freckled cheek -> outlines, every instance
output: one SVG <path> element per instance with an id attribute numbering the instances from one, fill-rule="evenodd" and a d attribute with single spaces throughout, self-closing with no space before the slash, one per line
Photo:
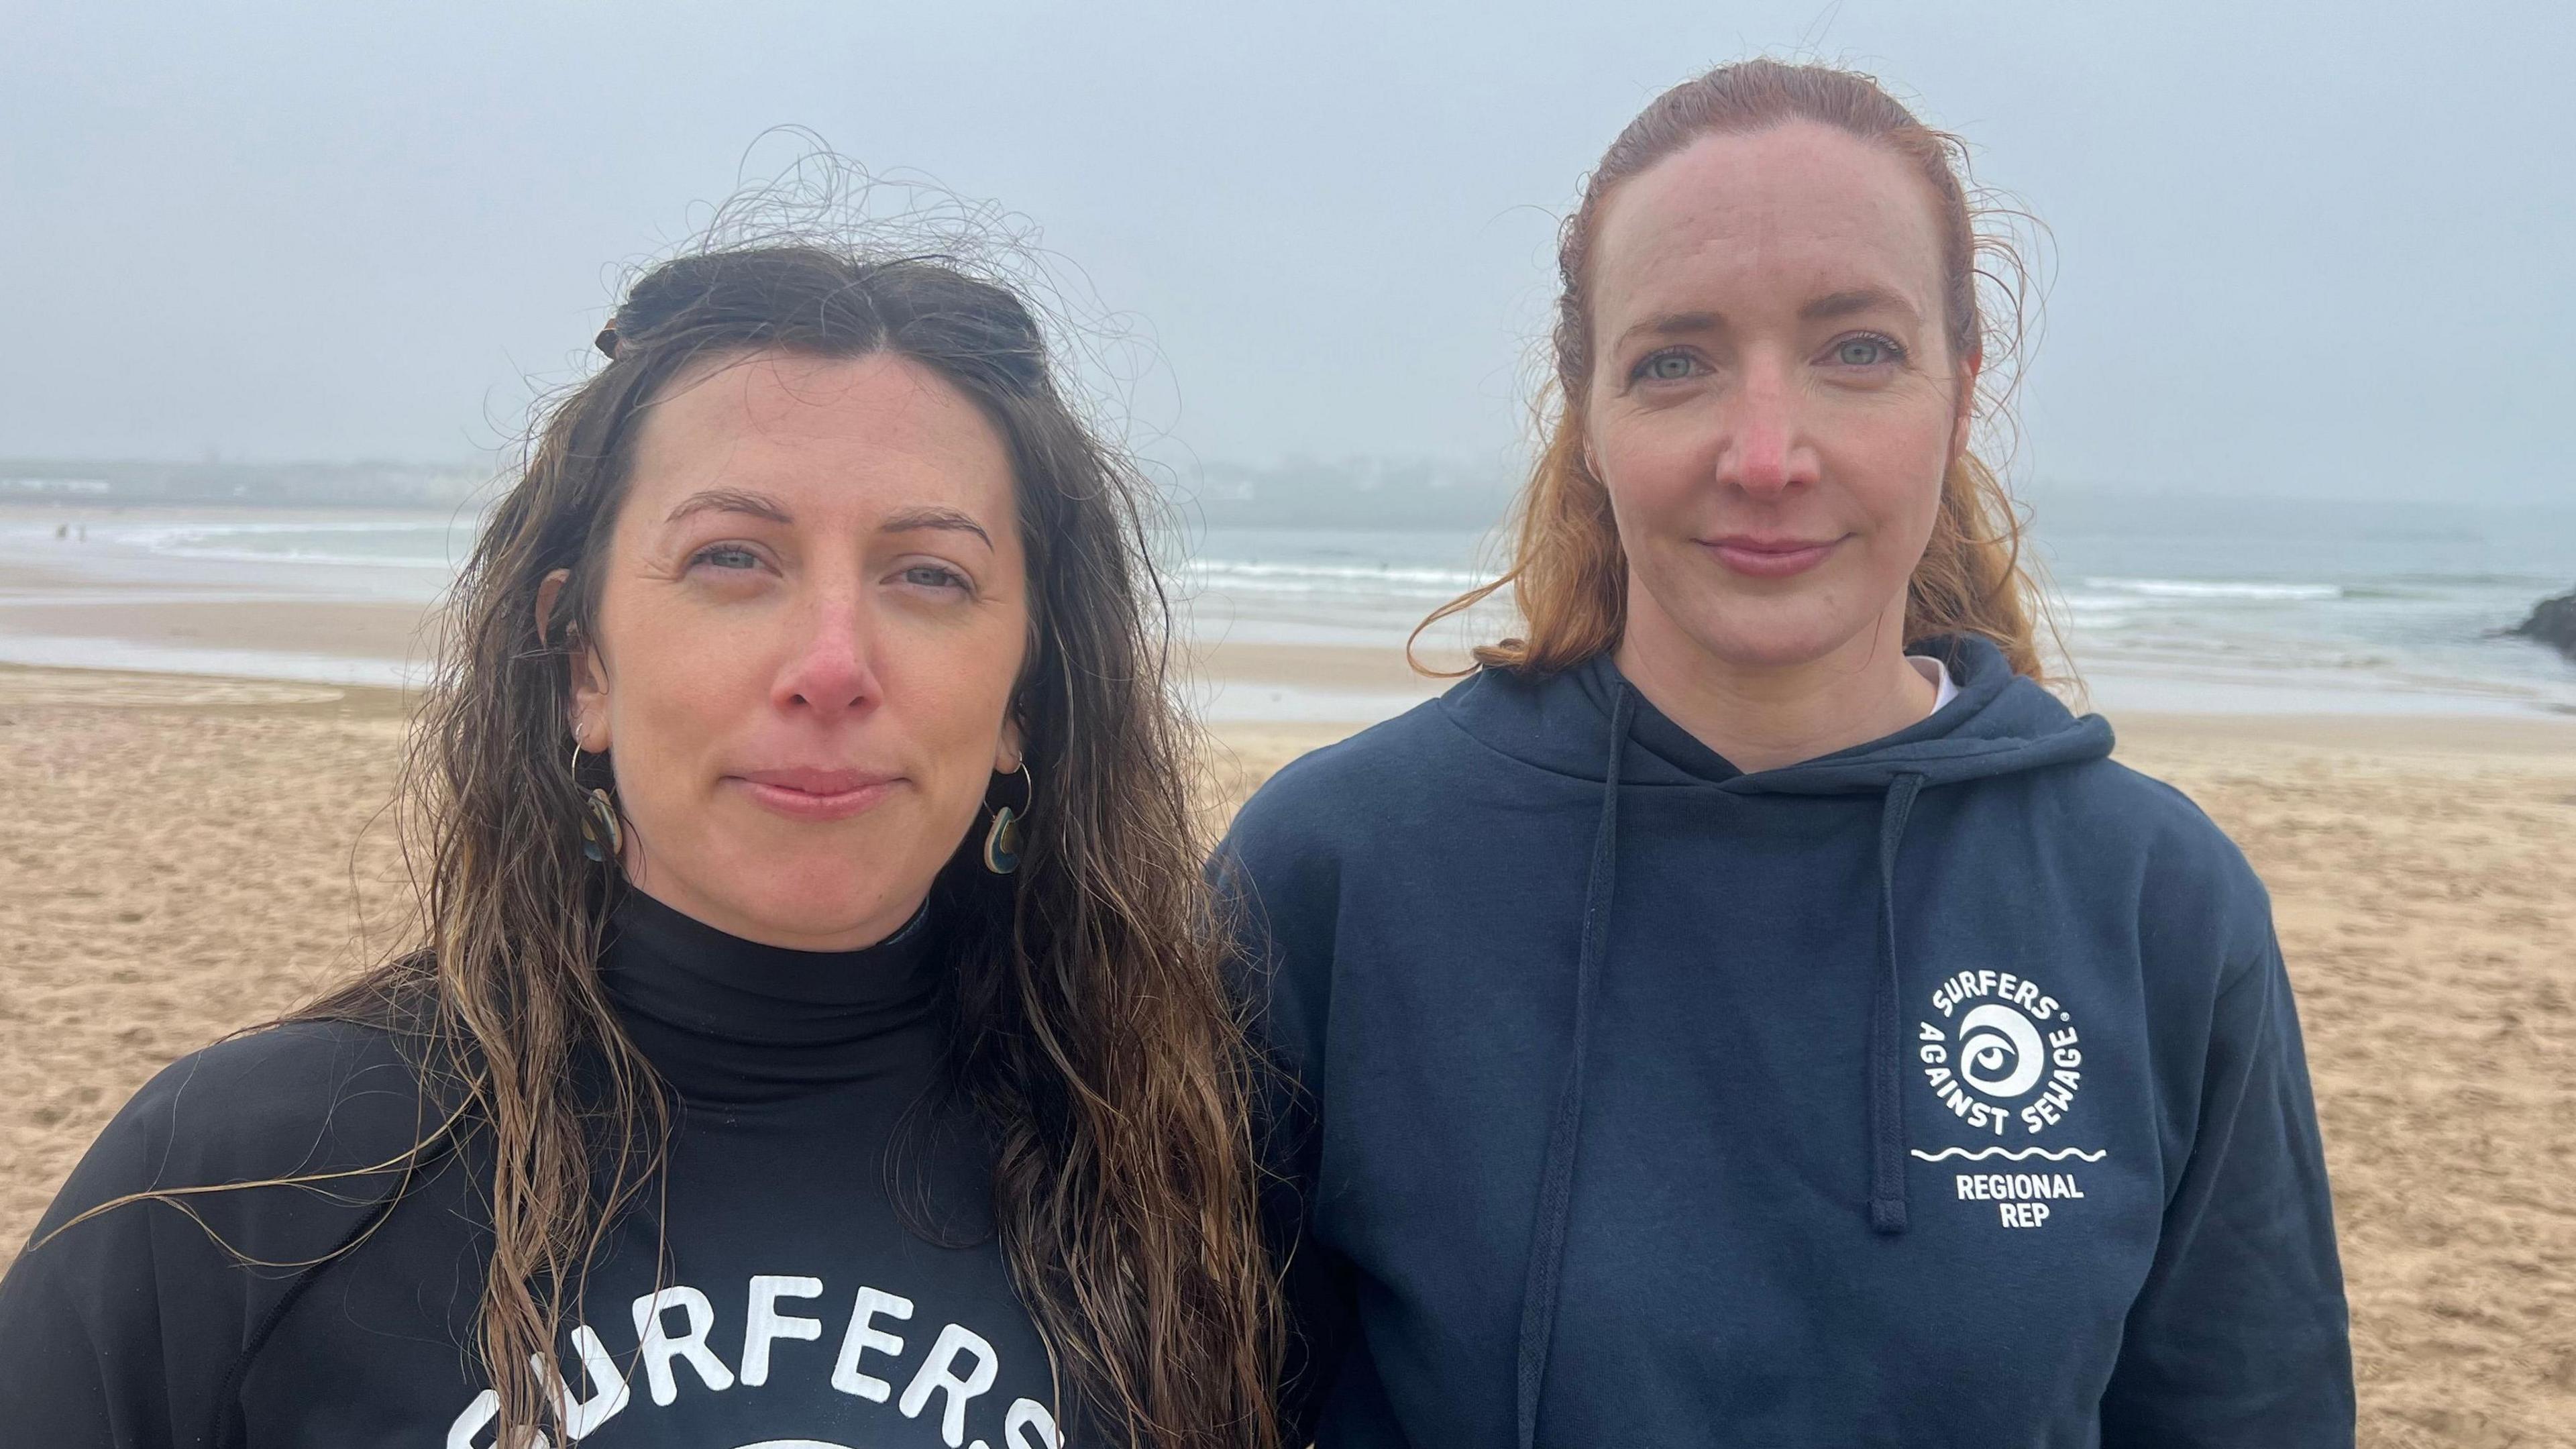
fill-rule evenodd
<path id="1" fill-rule="evenodd" d="M 1917 416 L 1910 414 L 1853 420 L 1853 425 L 1819 439 L 1824 474 L 1860 503 L 1879 530 L 1904 533 L 1926 528 L 1937 507 L 1948 458 L 1949 430 L 1947 420 Z"/>
<path id="2" fill-rule="evenodd" d="M 1594 460 L 1610 493 L 1624 535 L 1654 537 L 1676 533 L 1686 537 L 1696 534 L 1691 511 L 1714 477 L 1722 436 L 1704 420 L 1675 412 L 1608 421 L 1593 435 L 1599 439 Z"/>

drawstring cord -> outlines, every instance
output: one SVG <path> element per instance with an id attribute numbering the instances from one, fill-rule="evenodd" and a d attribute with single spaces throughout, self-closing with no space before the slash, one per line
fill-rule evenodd
<path id="1" fill-rule="evenodd" d="M 1900 1037 L 1900 966 L 1896 911 L 1895 872 L 1900 845 L 1915 801 L 1924 783 L 1923 775 L 1906 772 L 1892 780 L 1883 807 L 1879 842 L 1880 928 L 1884 973 L 1876 992 L 1872 1014 L 1869 1094 L 1872 1140 L 1871 1226 L 1877 1233 L 1900 1235 L 1908 1228 L 1906 1138 L 1901 1090 L 1904 1044 Z"/>
<path id="2" fill-rule="evenodd" d="M 1539 1401 L 1551 1345 L 1578 1142 L 1592 1004 L 1606 946 L 1610 914 L 1614 903 L 1617 823 L 1622 761 L 1634 714 L 1633 690 L 1622 680 L 1614 697 L 1598 831 L 1587 880 L 1582 937 L 1576 972 L 1570 1058 L 1548 1138 L 1534 1237 L 1530 1249 L 1518 1348 L 1517 1437 L 1518 1449 L 1534 1449 Z"/>
<path id="3" fill-rule="evenodd" d="M 1525 1286 L 1517 1355 L 1516 1420 L 1518 1449 L 1535 1449 L 1539 1401 L 1545 1378 L 1559 1296 L 1586 1074 L 1592 1009 L 1607 944 L 1615 891 L 1617 827 L 1622 762 L 1635 711 L 1633 690 L 1622 680 L 1614 698 L 1598 830 L 1587 877 L 1582 936 L 1575 976 L 1571 1047 L 1548 1138 Z M 1884 973 L 1875 992 L 1871 1023 L 1869 1100 L 1872 1136 L 1871 1224 L 1878 1233 L 1896 1235 L 1907 1230 L 1906 1141 L 1901 1093 L 1904 1045 L 1899 1027 L 1901 984 L 1896 911 L 1895 871 L 1902 840 L 1925 776 L 1906 772 L 1891 781 L 1881 816 L 1879 845 L 1880 931 Z"/>

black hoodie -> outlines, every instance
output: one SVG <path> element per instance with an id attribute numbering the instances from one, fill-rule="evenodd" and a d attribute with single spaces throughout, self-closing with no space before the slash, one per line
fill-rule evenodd
<path id="1" fill-rule="evenodd" d="M 1605 658 L 1542 682 L 1487 670 L 1432 703 L 1284 769 L 1242 810 L 1220 862 L 1248 891 L 1269 1041 L 1300 1086 L 1280 1135 L 1299 1201 L 1305 1312 L 1323 1449 L 1722 1444 L 1777 1446 L 2350 1446 L 2354 1430 L 2346 1319 L 2328 1193 L 2293 1005 L 2260 885 L 2230 842 L 2180 794 L 2111 762 L 2108 726 L 2073 716 L 1979 640 L 1937 645 L 1961 692 L 1925 722 L 1879 741 L 1779 770 L 1741 773 L 1645 702 Z"/>
<path id="2" fill-rule="evenodd" d="M 668 1170 L 586 1270 L 562 1344 L 564 1420 L 594 1446 L 933 1446 L 1035 1449 L 1057 1443 L 1050 1360 L 989 1232 L 990 1148 L 961 1114 L 939 1112 L 941 951 L 926 924 L 861 953 L 809 953 L 757 946 L 631 894 L 616 912 L 601 974 L 624 1026 L 681 1102 Z M 470 1130 L 418 1157 L 409 1150 L 440 1122 L 399 1042 L 371 1026 L 319 1021 L 270 1029 L 193 1054 L 162 1072 L 110 1123 L 0 1286 L 0 1442 L 33 1446 L 481 1449 L 492 1444 L 494 1401 L 471 1345 L 492 1240 L 485 1203 L 491 1163 Z M 306 1180 L 127 1203 L 61 1230 L 77 1212 L 127 1194 L 293 1177 Z"/>

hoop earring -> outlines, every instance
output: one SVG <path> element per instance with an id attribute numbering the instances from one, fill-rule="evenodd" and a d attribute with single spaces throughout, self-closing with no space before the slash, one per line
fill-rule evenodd
<path id="1" fill-rule="evenodd" d="M 1021 821 L 1034 803 L 1034 779 L 1023 758 L 1017 772 L 1024 781 L 1024 801 L 1017 811 L 1007 805 L 995 807 L 982 850 L 983 863 L 990 873 L 1007 876 L 1015 872 L 1020 866 Z"/>
<path id="2" fill-rule="evenodd" d="M 605 787 L 594 787 L 585 792 L 580 828 L 583 855 L 592 862 L 605 864 L 620 856 L 622 845 L 622 827 L 611 795 Z M 583 752 L 576 737 L 569 768 L 576 790 L 580 791 L 578 780 L 579 761 Z"/>

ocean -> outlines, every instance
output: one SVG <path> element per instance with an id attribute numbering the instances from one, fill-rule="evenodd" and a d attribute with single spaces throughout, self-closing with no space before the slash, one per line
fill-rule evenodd
<path id="1" fill-rule="evenodd" d="M 2576 508 L 2072 496 L 2044 497 L 2033 507 L 2032 550 L 2052 581 L 2065 662 L 2091 704 L 2101 708 L 2243 713 L 2576 714 L 2576 666 L 2538 645 L 2499 636 L 2543 596 L 2576 586 Z M 473 537 L 471 514 L 29 509 L 0 516 L 0 660 L 377 684 L 419 678 L 421 661 L 341 652 L 278 652 L 62 632 L 46 624 L 65 604 L 224 602 L 430 604 L 442 594 Z M 1490 576 L 1496 540 L 1473 530 L 1206 528 L 1162 540 L 1166 580 L 1184 630 L 1200 641 L 1276 645 L 1398 647 L 1430 609 Z M 1403 695 L 1266 703 L 1289 716 L 1393 710 Z M 1493 636 L 1508 619 L 1494 608 L 1425 637 L 1436 648 Z M 87 538 L 54 536 L 67 523 L 86 528 Z"/>
<path id="2" fill-rule="evenodd" d="M 2069 496 L 2034 505 L 2029 545 L 2050 583 L 2062 665 L 2096 707 L 2226 713 L 2576 713 L 2576 665 L 2529 641 L 2501 636 L 2542 597 L 2576 587 L 2576 508 L 2294 503 L 2259 499 L 2145 499 Z M 1469 532 L 1209 529 L 1193 540 L 1180 579 L 1198 601 L 1198 628 L 1249 641 L 1397 645 L 1431 608 L 1491 576 L 1493 541 Z M 1454 646 L 1492 633 L 1508 620 L 1489 611 L 1478 630 L 1435 630 L 1425 641 Z"/>

